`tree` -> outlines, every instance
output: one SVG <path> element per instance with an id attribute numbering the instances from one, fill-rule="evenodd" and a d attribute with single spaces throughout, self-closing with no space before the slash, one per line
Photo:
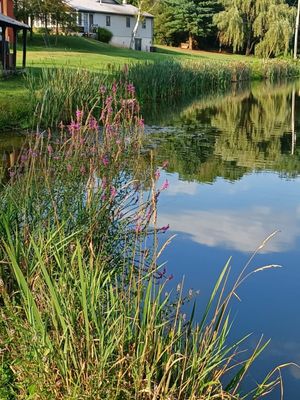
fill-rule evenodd
<path id="1" fill-rule="evenodd" d="M 219 1 L 217 0 L 164 0 L 162 9 L 164 22 L 163 27 L 164 37 L 169 38 L 177 34 L 182 36 L 188 39 L 190 49 L 192 49 L 195 41 L 201 38 L 208 36 L 212 31 L 214 26 L 213 21 L 213 15 L 220 10 Z"/>
<path id="2" fill-rule="evenodd" d="M 151 13 L 152 11 L 156 6 L 159 2 L 159 0 L 132 0 L 129 2 L 137 8 L 136 21 L 131 34 L 130 47 L 132 49 L 134 49 L 135 43 L 135 39 L 137 34 L 138 28 L 144 17 L 144 13 Z"/>
<path id="3" fill-rule="evenodd" d="M 51 23 L 56 25 L 56 31 L 58 34 L 58 26 L 60 25 L 65 26 L 71 24 L 74 20 L 71 7 L 68 4 L 66 0 L 15 0 L 15 14 L 18 19 L 27 23 L 28 23 L 30 19 L 32 27 L 34 19 L 39 19 L 43 21 L 45 28 L 45 32 L 47 32 L 48 24 L 51 19 Z"/>
<path id="4" fill-rule="evenodd" d="M 247 56 L 251 53 L 256 45 L 258 54 L 266 56 L 275 55 L 287 52 L 293 33 L 293 21 L 295 8 L 290 6 L 283 0 L 221 0 L 225 10 L 215 15 L 214 20 L 219 30 L 219 36 L 220 44 L 232 46 L 234 52 L 240 51 L 244 50 Z"/>
<path id="5" fill-rule="evenodd" d="M 297 59 L 298 41 L 299 28 L 300 12 L 300 0 L 298 0 L 297 9 L 296 21 L 295 26 L 295 32 L 294 49 L 294 59 Z"/>

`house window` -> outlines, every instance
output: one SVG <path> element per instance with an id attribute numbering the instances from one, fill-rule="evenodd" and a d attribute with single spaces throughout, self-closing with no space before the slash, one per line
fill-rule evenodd
<path id="1" fill-rule="evenodd" d="M 84 13 L 86 14 L 83 14 L 84 18 L 84 26 L 86 26 L 87 28 L 88 24 L 88 14 Z"/>
<path id="2" fill-rule="evenodd" d="M 78 25 L 81 26 L 82 26 L 82 14 L 80 13 L 78 13 Z"/>
<path id="3" fill-rule="evenodd" d="M 130 28 L 131 24 L 131 20 L 130 17 L 126 17 L 126 27 L 129 28 Z"/>
<path id="4" fill-rule="evenodd" d="M 145 18 L 142 22 L 142 28 L 145 29 L 146 29 L 146 20 Z"/>
<path id="5" fill-rule="evenodd" d="M 111 26 L 111 17 L 110 16 L 106 16 L 106 26 Z"/>

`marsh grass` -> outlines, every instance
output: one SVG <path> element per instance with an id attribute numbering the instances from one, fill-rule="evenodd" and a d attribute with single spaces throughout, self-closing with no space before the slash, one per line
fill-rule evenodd
<path id="1" fill-rule="evenodd" d="M 236 63 L 219 65 L 209 62 L 203 63 L 197 62 L 179 62 L 170 60 L 154 63 L 129 64 L 122 67 L 112 67 L 96 73 L 83 70 L 61 69 L 43 69 L 40 75 L 30 74 L 26 76 L 27 87 L 29 88 L 32 107 L 35 108 L 34 123 L 42 127 L 56 127 L 61 121 L 65 122 L 70 120 L 77 108 L 90 110 L 100 97 L 101 87 L 111 87 L 112 83 L 129 82 L 135 86 L 137 99 L 140 103 L 163 102 L 168 102 L 178 98 L 186 98 L 216 91 L 220 92 L 229 89 L 232 81 L 239 81 L 249 80 L 250 69 L 244 63 Z"/>
<path id="2" fill-rule="evenodd" d="M 134 97 L 135 89 L 131 84 L 115 85 L 109 91 L 102 89 L 98 119 L 88 112 L 78 109 L 69 126 L 61 127 L 60 136 L 39 133 L 22 150 L 18 164 L 10 169 L 10 182 L 3 188 L 0 203 L 0 342 L 3 371 L 10 371 L 4 383 L 7 393 L 18 399 L 94 399 L 181 400 L 258 398 L 272 390 L 280 381 L 275 369 L 256 387 L 248 393 L 243 392 L 241 385 L 249 369 L 269 342 L 261 339 L 251 354 L 241 361 L 241 352 L 247 336 L 232 344 L 228 344 L 228 336 L 231 329 L 230 304 L 244 280 L 256 272 L 275 267 L 271 265 L 250 271 L 248 262 L 233 286 L 229 288 L 230 260 L 226 263 L 205 308 L 199 316 L 194 305 L 189 319 L 184 315 L 182 307 L 189 299 L 182 284 L 170 291 L 170 278 L 159 258 L 169 242 L 162 244 L 158 237 L 169 228 L 157 226 L 157 200 L 168 183 L 157 189 L 157 172 L 152 164 L 146 173 L 139 170 L 143 122 L 139 115 L 139 107 Z"/>

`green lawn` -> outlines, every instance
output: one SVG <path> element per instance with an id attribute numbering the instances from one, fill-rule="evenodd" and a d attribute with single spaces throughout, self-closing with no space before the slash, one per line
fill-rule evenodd
<path id="1" fill-rule="evenodd" d="M 61 36 L 57 38 L 57 43 L 55 37 L 51 37 L 50 47 L 46 47 L 42 36 L 36 36 L 28 44 L 27 66 L 37 68 L 53 66 L 62 66 L 86 68 L 95 70 L 104 68 L 108 65 L 115 65 L 119 66 L 128 63 L 143 61 L 159 61 L 172 58 L 180 60 L 192 59 L 200 60 L 233 61 L 249 61 L 251 58 L 239 55 L 222 54 L 210 52 L 181 50 L 181 49 L 163 46 L 159 46 L 157 53 L 139 52 L 127 49 L 119 48 L 90 39 L 78 37 L 69 37 Z M 19 59 L 21 62 L 21 53 L 19 53 Z"/>

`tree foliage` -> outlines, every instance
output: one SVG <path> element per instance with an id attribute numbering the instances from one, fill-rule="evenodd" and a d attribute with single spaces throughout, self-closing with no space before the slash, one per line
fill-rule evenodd
<path id="1" fill-rule="evenodd" d="M 43 20 L 46 30 L 50 20 L 53 25 L 60 25 L 65 26 L 73 23 L 74 19 L 71 9 L 66 0 L 15 0 L 15 14 L 18 19 L 27 22 L 31 19 L 31 21 L 38 19 Z"/>
<path id="2" fill-rule="evenodd" d="M 157 26 L 158 35 L 166 41 L 172 41 L 176 34 L 182 40 L 189 40 L 189 47 L 192 48 L 194 41 L 210 35 L 214 27 L 213 20 L 213 15 L 220 10 L 219 0 L 164 0 L 159 7 L 161 12 Z"/>
<path id="3" fill-rule="evenodd" d="M 220 44 L 228 46 L 232 46 L 234 52 L 240 51 L 244 50 L 246 54 L 250 54 L 255 46 L 255 51 L 258 55 L 266 57 L 273 55 L 277 55 L 288 52 L 289 47 L 293 34 L 293 29 L 295 13 L 295 8 L 289 5 L 283 0 L 221 0 L 224 8 L 225 9 L 214 16 L 214 21 L 218 27 Z"/>

